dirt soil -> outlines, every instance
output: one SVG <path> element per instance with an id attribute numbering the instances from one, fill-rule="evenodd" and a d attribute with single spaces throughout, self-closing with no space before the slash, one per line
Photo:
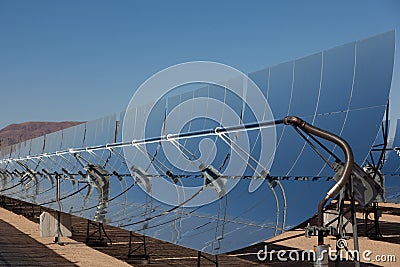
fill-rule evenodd
<path id="1" fill-rule="evenodd" d="M 131 261 L 127 257 L 129 231 L 109 226 L 104 227 L 112 241 L 112 245 L 92 248 L 85 245 L 87 220 L 73 216 L 73 238 L 62 238 L 63 246 L 54 243 L 52 238 L 39 238 L 39 223 L 0 207 L 0 266 L 140 266 L 197 266 L 197 255 L 196 251 L 146 237 L 148 255 L 150 255 L 150 261 L 149 265 Z M 269 240 L 241 250 L 218 256 L 219 266 L 272 266 L 276 267 L 291 266 L 314 266 L 311 261 L 291 261 L 281 262 L 277 257 L 277 251 L 282 250 L 286 251 L 286 257 L 292 251 L 302 252 L 312 250 L 317 241 L 316 237 L 306 238 L 303 233 L 306 223 L 294 229 Z M 400 204 L 382 203 L 380 207 L 383 213 L 380 219 L 380 229 L 383 237 L 373 240 L 364 233 L 362 212 L 357 214 L 359 231 L 359 236 L 362 266 L 400 266 Z M 265 249 L 265 245 L 269 251 L 275 250 L 272 260 L 259 261 L 257 257 L 257 252 Z M 335 249 L 336 241 L 333 237 L 327 237 L 324 242 Z M 201 266 L 216 266 L 213 262 L 202 257 Z M 342 261 L 340 266 L 354 266 L 354 262 Z M 353 239 L 347 239 L 348 248 L 353 250 Z M 367 255 L 369 260 L 362 257 L 366 250 L 371 251 Z M 214 256 L 202 254 L 214 261 Z M 315 223 L 315 218 L 308 220 L 311 224 Z M 26 211 L 32 209 L 28 206 L 22 209 Z M 335 266 L 335 262 L 330 261 L 329 266 Z M 342 258 L 345 259 L 346 254 L 343 250 Z M 386 257 L 386 261 L 378 260 Z"/>
<path id="2" fill-rule="evenodd" d="M 19 266 L 23 265 L 38 266 L 95 266 L 131 266 L 126 263 L 87 246 L 83 243 L 64 237 L 62 241 L 67 243 L 63 246 L 54 243 L 54 238 L 40 238 L 39 225 L 29 220 L 23 216 L 16 214 L 0 207 L 0 244 L 1 248 L 0 253 L 0 263 L 3 258 L 3 264 L 11 266 Z"/>

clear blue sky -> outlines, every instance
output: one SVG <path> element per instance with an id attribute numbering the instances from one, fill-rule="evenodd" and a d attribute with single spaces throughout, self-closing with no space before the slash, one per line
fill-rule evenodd
<path id="1" fill-rule="evenodd" d="M 26 1 L 0 0 L 0 128 L 12 123 L 37 121 L 90 120 L 125 109 L 136 88 L 151 75 L 171 65 L 192 60 L 207 60 L 221 62 L 232 66 L 246 73 L 300 57 L 332 47 L 393 29 L 397 29 L 397 48 L 400 44 L 400 1 L 212 1 Z M 400 101 L 400 52 L 396 53 L 396 69 L 392 90 L 392 101 Z M 400 117 L 400 104 L 392 103 L 392 117 Z"/>

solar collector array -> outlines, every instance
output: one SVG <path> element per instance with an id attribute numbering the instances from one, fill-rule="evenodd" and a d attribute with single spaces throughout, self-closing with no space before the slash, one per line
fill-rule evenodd
<path id="1" fill-rule="evenodd" d="M 212 254 L 219 254 L 242 248 L 267 239 L 302 222 L 315 213 L 317 203 L 334 183 L 330 178 L 334 173 L 299 136 L 292 128 L 278 125 L 276 129 L 276 153 L 269 172 L 281 182 L 285 192 L 275 186 L 276 197 L 266 181 L 255 192 L 248 192 L 252 179 L 243 179 L 257 176 L 252 168 L 233 156 L 229 146 L 217 136 L 212 137 L 217 153 L 210 164 L 222 171 L 227 170 L 226 159 L 245 169 L 242 177 L 236 177 L 234 173 L 226 173 L 228 184 L 236 184 L 229 194 L 209 204 L 197 207 L 183 206 L 173 207 L 150 197 L 137 184 L 137 179 L 131 176 L 130 168 L 137 165 L 151 175 L 172 182 L 164 171 L 169 170 L 179 177 L 179 183 L 189 186 L 200 185 L 204 183 L 201 172 L 192 174 L 175 166 L 188 164 L 183 160 L 170 161 L 166 152 L 173 151 L 179 155 L 186 153 L 195 158 L 199 156 L 203 137 L 178 140 L 179 144 L 166 143 L 164 152 L 159 142 L 128 148 L 130 157 L 125 158 L 122 147 L 78 152 L 78 157 L 71 153 L 22 160 L 24 167 L 13 160 L 1 162 L 0 168 L 15 174 L 3 176 L 2 194 L 59 210 L 55 195 L 55 184 L 47 175 L 38 175 L 36 183 L 27 178 L 22 186 L 15 172 L 26 173 L 28 169 L 44 174 L 43 170 L 60 174 L 62 211 L 117 226 L 176 244 Z M 275 120 L 290 115 L 296 115 L 317 126 L 337 134 L 347 140 L 352 147 L 357 163 L 362 164 L 366 159 L 379 130 L 388 99 L 393 65 L 394 47 L 394 31 L 328 50 L 303 58 L 255 72 L 249 75 L 259 87 L 269 103 Z M 132 129 L 123 129 L 124 113 L 112 115 L 18 144 L 2 157 L 14 159 L 49 153 L 122 142 L 122 131 L 126 131 L 134 137 L 152 138 L 162 135 L 164 130 L 174 132 L 189 132 L 214 128 L 221 125 L 235 125 L 255 122 L 255 116 L 240 98 L 226 89 L 211 84 L 197 90 L 174 96 L 167 96 L 156 103 L 134 108 Z M 201 118 L 191 120 L 180 128 L 168 123 L 167 116 L 174 111 L 178 116 L 192 118 L 205 108 L 194 105 L 184 114 L 181 109 L 182 102 L 194 103 L 203 97 L 207 112 L 217 114 L 220 121 Z M 99 165 L 109 173 L 109 184 L 105 181 L 102 191 L 95 187 L 85 175 L 88 163 Z M 249 148 L 253 157 L 260 158 L 260 142 L 269 142 L 260 138 L 260 131 L 268 132 L 272 129 L 259 129 L 248 132 Z M 240 121 L 226 115 L 228 110 L 214 105 L 217 100 L 230 107 L 231 111 L 240 117 Z M 164 192 L 171 195 L 171 199 L 183 195 L 182 188 Z M 342 155 L 331 143 L 322 142 L 329 148 Z M 240 133 L 236 139 L 230 139 L 244 144 Z M 213 188 L 206 188 L 210 194 L 217 194 Z M 287 207 L 286 214 L 284 203 L 286 198 Z M 305 180 L 298 177 L 311 177 Z M 176 204 L 183 201 L 176 199 Z"/>

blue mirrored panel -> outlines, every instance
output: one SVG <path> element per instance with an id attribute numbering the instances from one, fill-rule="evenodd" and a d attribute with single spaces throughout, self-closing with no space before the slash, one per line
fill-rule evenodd
<path id="1" fill-rule="evenodd" d="M 258 87 L 264 95 L 265 98 L 268 98 L 269 84 L 270 72 L 270 68 L 266 68 L 259 71 L 254 72 L 249 74 L 249 78 L 254 81 L 254 82 Z"/>
<path id="2" fill-rule="evenodd" d="M 328 113 L 346 111 L 349 106 L 353 84 L 355 64 L 355 43 L 352 43 L 334 48 L 323 52 L 322 57 L 323 62 L 322 73 L 321 88 L 318 107 L 318 114 L 324 114 Z"/>
<path id="3" fill-rule="evenodd" d="M 31 146 L 32 140 L 28 140 L 24 142 L 24 146 L 21 151 L 20 155 L 22 156 L 20 157 L 25 157 L 31 154 Z"/>
<path id="4" fill-rule="evenodd" d="M 396 130 L 394 138 L 389 144 L 391 149 L 385 154 L 387 159 L 384 164 L 382 170 L 385 176 L 385 186 L 386 200 L 387 202 L 400 203 L 400 149 L 396 149 L 400 147 L 400 120 L 397 120 Z"/>
<path id="5" fill-rule="evenodd" d="M 338 47 L 313 56 L 308 60 L 301 59 L 294 62 L 292 99 L 289 104 L 289 115 L 298 115 L 290 111 L 307 110 L 309 114 L 312 106 L 316 110 L 314 116 L 310 116 L 308 121 L 318 127 L 328 129 L 347 140 L 352 147 L 356 162 L 361 165 L 365 162 L 381 123 L 387 102 L 391 79 L 391 75 L 387 75 L 393 67 L 393 54 L 394 50 L 393 37 L 393 32 L 388 32 L 377 37 Z M 315 152 L 306 146 L 296 133 L 290 132 L 283 127 L 277 127 L 278 139 L 278 144 L 274 164 L 270 173 L 274 175 L 299 176 L 320 176 L 329 171 L 323 162 L 319 161 L 311 166 L 308 162 L 315 158 Z M 317 101 L 316 105 L 308 103 L 308 97 L 301 98 L 301 90 L 296 87 L 296 68 L 303 60 L 310 68 L 314 67 L 313 75 L 301 75 L 309 84 L 308 89 L 317 87 L 316 93 L 309 93 L 311 102 L 314 102 L 313 95 L 317 94 Z M 385 63 L 383 69 L 388 71 L 377 79 L 381 85 L 377 87 L 375 81 L 370 83 L 369 79 L 376 79 L 366 73 L 370 71 L 376 71 L 377 65 Z M 326 146 L 331 149 L 340 157 L 342 152 L 327 142 L 321 142 Z M 320 82 L 318 90 L 317 83 L 318 66 L 319 66 Z M 268 94 L 270 97 L 274 87 L 271 87 Z M 385 60 L 378 59 L 381 52 Z M 272 68 L 270 82 L 274 79 Z M 272 112 L 276 114 L 273 104 L 271 104 Z M 368 93 L 362 94 L 363 90 L 367 89 Z M 381 88 L 387 88 L 382 93 Z M 379 45 L 384 41 L 386 45 Z M 283 107 L 277 107 L 277 111 Z M 362 136 L 358 133 L 363 132 Z"/>
<path id="6" fill-rule="evenodd" d="M 294 70 L 294 62 L 287 62 L 274 67 L 270 68 L 269 78 L 269 82 L 268 97 L 267 99 L 272 111 L 275 118 L 283 118 L 288 115 L 289 115 L 290 111 L 289 107 L 291 102 L 293 80 Z M 279 133 L 277 136 L 279 140 Z"/>
<path id="7" fill-rule="evenodd" d="M 63 136 L 63 132 L 62 131 L 58 131 L 46 135 L 45 137 L 44 152 L 45 153 L 51 153 L 57 151 L 59 151 L 61 148 L 62 140 Z"/>
<path id="8" fill-rule="evenodd" d="M 400 157 L 395 148 L 400 147 L 400 120 L 397 120 L 396 129 L 394 138 L 390 144 L 390 146 L 392 149 L 388 151 L 386 156 L 387 158 L 386 162 L 384 164 L 382 171 L 383 171 L 385 175 L 393 175 L 400 174 Z"/>
<path id="9" fill-rule="evenodd" d="M 391 144 L 388 143 L 389 135 L 390 124 L 390 120 L 386 121 L 386 120 L 382 121 L 382 122 L 375 140 L 371 150 L 369 158 L 367 160 L 367 164 L 376 166 L 380 169 L 384 168 L 384 164 L 387 160 L 387 155 L 388 153 L 384 149 L 391 145 Z"/>
<path id="10" fill-rule="evenodd" d="M 386 202 L 396 203 L 400 203 L 400 176 L 398 175 L 386 175 L 385 178 L 385 198 Z"/>
<path id="11" fill-rule="evenodd" d="M 356 64 L 354 81 L 350 109 L 356 109 L 370 107 L 377 103 L 382 103 L 386 104 L 388 101 L 389 90 L 382 90 L 382 88 L 390 88 L 391 84 L 394 59 L 393 53 L 395 48 L 395 37 L 394 30 L 356 43 Z"/>
<path id="12" fill-rule="evenodd" d="M 55 196 L 54 191 L 56 187 L 56 180 L 55 175 L 51 175 L 57 171 L 61 174 L 59 166 L 61 159 L 60 157 L 47 157 L 45 156 L 41 158 L 36 160 L 36 168 L 35 166 L 36 171 L 40 173 L 40 178 L 38 182 L 38 189 L 34 197 L 36 203 L 40 203 L 45 201 L 50 198 L 54 198 Z M 43 152 L 46 154 L 60 151 L 63 138 L 63 131 L 58 131 L 45 135 Z M 32 162 L 31 165 L 35 163 L 35 162 Z"/>
<path id="13" fill-rule="evenodd" d="M 294 68 L 293 91 L 291 98 L 290 113 L 303 118 L 311 123 L 317 112 L 321 87 L 322 71 L 322 52 L 314 55 L 294 61 Z"/>
<path id="14" fill-rule="evenodd" d="M 67 150 L 70 148 L 74 148 L 83 147 L 84 141 L 85 131 L 86 127 L 86 123 L 82 123 L 73 127 L 67 128 L 62 130 L 62 142 L 60 150 Z"/>
<path id="15" fill-rule="evenodd" d="M 365 110 L 357 110 L 351 111 L 347 114 L 346 123 L 349 127 L 345 127 L 341 136 L 350 144 L 353 149 L 353 153 L 355 158 L 361 166 L 367 158 L 373 144 L 375 140 L 381 124 L 385 108 L 383 107 L 372 107 Z M 359 130 L 364 133 L 361 135 L 357 134 Z"/>
<path id="16" fill-rule="evenodd" d="M 268 105 L 252 106 L 242 99 L 252 100 L 257 96 L 249 89 L 252 84 L 246 81 L 232 79 L 223 83 L 228 87 L 239 81 L 244 85 L 236 94 L 218 85 L 199 85 L 199 89 L 189 91 L 179 95 L 162 97 L 158 102 L 132 108 L 126 112 L 91 121 L 11 147 L 2 152 L 2 157 L 11 160 L 0 161 L 1 194 L 10 196 L 100 222 L 120 227 L 165 241 L 213 254 L 219 254 L 236 250 L 267 239 L 294 227 L 314 214 L 318 203 L 334 183 L 331 178 L 334 173 L 316 154 L 305 141 L 292 127 L 280 125 L 276 126 L 276 144 L 275 159 L 272 153 L 266 153 L 262 146 L 270 141 L 271 128 L 256 129 L 221 134 L 216 131 L 217 127 L 234 126 L 283 118 L 289 115 L 300 116 L 310 123 L 341 136 L 349 142 L 359 165 L 364 162 L 377 136 L 387 101 L 393 65 L 394 33 L 390 32 L 372 38 L 356 42 L 249 74 L 268 101 L 274 118 L 270 117 Z M 210 129 L 212 134 L 179 139 L 167 138 L 168 134 L 187 134 Z M 387 199 L 394 199 L 397 189 L 393 179 L 386 179 Z M 55 196 L 55 181 L 60 180 L 61 208 Z M 321 140 L 324 145 L 342 158 L 341 152 L 334 145 Z M 168 200 L 163 202 L 154 197 L 161 194 Z M 391 168 L 391 154 L 385 168 Z M 198 205 L 211 198 L 215 200 Z M 135 143 L 139 140 L 148 140 L 143 143 Z"/>
<path id="17" fill-rule="evenodd" d="M 31 155 L 40 155 L 44 153 L 44 149 L 45 143 L 44 144 L 45 136 L 40 136 L 42 137 L 35 138 L 31 140 L 30 156 Z"/>

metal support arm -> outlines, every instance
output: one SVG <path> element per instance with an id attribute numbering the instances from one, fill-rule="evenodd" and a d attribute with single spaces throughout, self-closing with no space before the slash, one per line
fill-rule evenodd
<path id="1" fill-rule="evenodd" d="M 329 199 L 333 198 L 347 183 L 353 170 L 354 162 L 354 157 L 351 149 L 349 145 L 345 140 L 338 136 L 329 132 L 316 127 L 309 124 L 303 120 L 297 117 L 289 116 L 290 117 L 285 117 L 283 121 L 285 125 L 290 125 L 301 128 L 305 132 L 316 136 L 334 143 L 340 147 L 343 151 L 345 155 L 345 161 L 342 174 L 335 185 L 328 191 L 325 198 L 321 200 L 318 206 L 318 227 L 323 227 L 323 209 Z M 322 231 L 318 233 L 318 244 L 321 245 L 323 244 L 323 235 Z"/>

